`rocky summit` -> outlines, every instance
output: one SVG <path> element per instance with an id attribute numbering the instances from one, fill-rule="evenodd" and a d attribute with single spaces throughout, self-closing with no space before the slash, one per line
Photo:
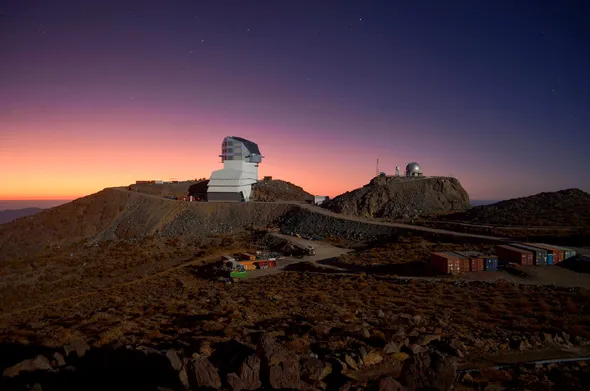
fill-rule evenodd
<path id="1" fill-rule="evenodd" d="M 344 214 L 365 217 L 402 219 L 456 211 L 463 211 L 469 209 L 469 196 L 456 178 L 444 177 L 412 178 L 380 176 L 371 179 L 370 183 L 361 188 L 345 193 L 322 205 L 331 211 Z"/>

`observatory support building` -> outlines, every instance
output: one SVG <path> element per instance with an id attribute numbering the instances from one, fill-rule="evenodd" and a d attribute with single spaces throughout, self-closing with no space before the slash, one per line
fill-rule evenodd
<path id="1" fill-rule="evenodd" d="M 221 160 L 224 165 L 223 169 L 214 171 L 211 175 L 207 190 L 207 199 L 209 202 L 222 201 L 232 201 L 236 202 L 245 201 L 249 201 L 252 189 L 252 185 L 258 181 L 258 166 L 261 162 L 263 157 L 260 152 L 258 145 L 251 141 L 239 137 L 229 136 L 223 140 L 222 147 Z"/>

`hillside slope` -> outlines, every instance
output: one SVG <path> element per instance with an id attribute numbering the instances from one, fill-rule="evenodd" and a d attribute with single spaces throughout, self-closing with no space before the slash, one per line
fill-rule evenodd
<path id="1" fill-rule="evenodd" d="M 54 208 L 49 209 L 27 218 L 0 225 L 0 261 L 33 254 L 38 252 L 49 246 L 76 242 L 83 239 L 102 240 L 129 239 L 151 235 L 199 237 L 210 236 L 220 233 L 236 232 L 247 227 L 269 225 L 295 206 L 287 204 L 197 203 L 169 200 L 156 196 L 151 196 L 121 189 L 106 189 L 97 193 Z"/>
<path id="2" fill-rule="evenodd" d="M 527 197 L 512 199 L 489 205 L 475 207 L 468 211 L 460 213 L 455 213 L 441 217 L 441 219 L 467 222 L 475 224 L 512 225 L 520 226 L 524 225 L 541 226 L 567 226 L 590 227 L 590 194 L 578 189 L 567 189 L 555 192 L 546 192 Z"/>
<path id="3" fill-rule="evenodd" d="M 274 202 L 275 201 L 300 201 L 313 200 L 315 196 L 305 191 L 301 187 L 286 181 L 274 179 L 276 180 L 263 180 L 253 185 L 251 200 L 256 201 Z"/>
<path id="4" fill-rule="evenodd" d="M 370 183 L 361 188 L 343 194 L 321 205 L 332 211 L 343 214 L 364 217 L 391 218 L 410 218 L 437 213 L 455 211 L 463 211 L 470 207 L 468 195 L 457 179 L 437 177 L 432 178 L 409 179 L 401 177 L 375 177 Z"/>
<path id="5" fill-rule="evenodd" d="M 0 224 L 2 224 L 18 219 L 22 217 L 29 216 L 38 213 L 44 209 L 33 207 L 28 208 L 16 209 L 12 209 L 4 210 L 0 211 Z"/>

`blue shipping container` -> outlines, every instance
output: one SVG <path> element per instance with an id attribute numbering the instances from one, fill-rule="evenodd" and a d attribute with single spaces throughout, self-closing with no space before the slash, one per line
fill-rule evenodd
<path id="1" fill-rule="evenodd" d="M 553 261 L 554 255 L 548 253 L 547 256 L 547 265 L 553 265 Z"/>
<path id="2" fill-rule="evenodd" d="M 484 270 L 487 271 L 497 271 L 498 263 L 498 258 L 492 257 L 488 257 L 484 258 Z"/>

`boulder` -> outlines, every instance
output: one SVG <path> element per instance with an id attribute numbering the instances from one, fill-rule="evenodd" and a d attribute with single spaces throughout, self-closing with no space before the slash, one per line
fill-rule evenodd
<path id="1" fill-rule="evenodd" d="M 374 365 L 383 361 L 383 357 L 375 351 L 372 351 L 366 355 L 363 359 L 363 363 L 367 366 Z"/>
<path id="2" fill-rule="evenodd" d="M 195 360 L 192 360 L 189 382 L 194 384 L 195 388 L 206 387 L 217 389 L 221 388 L 221 381 L 217 370 L 206 357 L 201 357 Z"/>
<path id="3" fill-rule="evenodd" d="M 401 379 L 403 383 L 409 391 L 413 391 L 423 387 L 428 387 L 444 391 L 448 390 L 453 384 L 455 380 L 457 367 L 455 359 L 444 353 L 437 351 L 432 351 L 413 355 L 405 361 L 401 373 Z"/>
<path id="4" fill-rule="evenodd" d="M 388 376 L 380 379 L 378 385 L 378 390 L 381 391 L 405 391 L 405 388 L 396 380 L 390 376 Z"/>
<path id="5" fill-rule="evenodd" d="M 390 342 L 386 344 L 383 350 L 384 355 L 385 354 L 389 354 L 398 353 L 400 350 L 398 346 L 395 342 Z"/>
<path id="6" fill-rule="evenodd" d="M 15 365 L 4 370 L 3 376 L 8 377 L 14 377 L 18 375 L 23 372 L 32 372 L 42 370 L 48 370 L 52 369 L 50 362 L 47 358 L 41 355 L 39 355 L 34 358 L 25 360 Z"/>
<path id="7" fill-rule="evenodd" d="M 66 364 L 64 357 L 59 352 L 55 352 L 57 353 L 54 353 L 53 358 L 55 360 L 56 364 L 58 367 L 65 366 Z"/>
<path id="8" fill-rule="evenodd" d="M 78 339 L 74 340 L 69 344 L 64 345 L 64 350 L 67 357 L 71 353 L 75 352 L 78 357 L 80 358 L 84 356 L 86 352 L 90 349 L 89 345 L 83 340 L 81 339 Z"/>
<path id="9" fill-rule="evenodd" d="M 312 384 L 321 381 L 332 372 L 332 365 L 324 362 L 316 358 L 308 358 L 301 361 L 301 378 L 305 381 Z"/>
<path id="10" fill-rule="evenodd" d="M 179 356 L 177 352 L 173 349 L 171 349 L 166 352 L 166 356 L 174 370 L 179 371 L 182 369 L 183 365 L 182 361 Z"/>
<path id="11" fill-rule="evenodd" d="M 249 390 L 254 390 L 261 387 L 261 383 L 259 379 L 261 361 L 259 357 L 255 355 L 251 355 L 244 360 L 240 366 L 237 373 L 231 373 L 227 375 L 227 382 L 232 391 Z"/>
<path id="12" fill-rule="evenodd" d="M 299 360 L 298 356 L 289 352 L 283 347 L 277 343 L 268 335 L 263 335 L 257 347 L 257 352 L 261 359 L 261 380 L 275 389 L 286 388 L 299 389 L 301 385 Z"/>

